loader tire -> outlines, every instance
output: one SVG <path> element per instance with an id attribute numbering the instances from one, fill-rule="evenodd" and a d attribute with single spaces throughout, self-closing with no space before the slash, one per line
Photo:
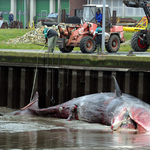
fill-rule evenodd
<path id="1" fill-rule="evenodd" d="M 96 49 L 96 47 L 95 42 L 91 36 L 85 36 L 85 38 L 84 36 L 80 42 L 80 49 L 82 52 L 83 53 L 91 53 L 95 51 Z"/>
<path id="2" fill-rule="evenodd" d="M 62 53 L 70 53 L 72 51 L 74 47 L 72 46 L 67 46 L 64 48 L 59 48 Z"/>
<path id="3" fill-rule="evenodd" d="M 118 36 L 116 35 L 111 35 L 106 46 L 106 48 L 107 52 L 111 53 L 115 53 L 119 50 L 120 46 L 120 40 Z"/>
<path id="4" fill-rule="evenodd" d="M 146 43 L 142 43 L 142 41 L 139 37 L 143 38 L 143 34 L 139 32 L 135 32 L 132 37 L 131 40 L 131 46 L 134 51 L 139 52 L 143 52 L 147 51 L 147 50 L 149 47 L 150 46 Z"/>

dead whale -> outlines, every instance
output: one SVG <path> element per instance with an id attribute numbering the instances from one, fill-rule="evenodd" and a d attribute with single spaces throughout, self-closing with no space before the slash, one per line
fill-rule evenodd
<path id="1" fill-rule="evenodd" d="M 135 129 L 141 131 L 150 131 L 150 105 L 133 96 L 126 94 L 122 93 L 117 82 L 115 78 L 114 77 L 115 87 L 115 92 L 113 93 L 99 93 L 87 95 L 76 98 L 73 99 L 62 104 L 46 108 L 39 109 L 38 104 L 38 99 L 39 95 L 37 91 L 36 93 L 31 103 L 30 103 L 19 111 L 13 112 L 10 114 L 17 115 L 29 115 L 46 116 L 62 118 L 66 118 L 69 121 L 73 119 L 75 119 L 85 121 L 91 123 L 99 123 L 101 124 L 110 126 L 112 130 L 119 130 L 117 129 L 122 128 Z"/>

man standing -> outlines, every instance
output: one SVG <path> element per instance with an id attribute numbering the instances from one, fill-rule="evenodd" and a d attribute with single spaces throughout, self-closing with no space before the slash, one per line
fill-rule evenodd
<path id="1" fill-rule="evenodd" d="M 56 45 L 57 40 L 58 38 L 58 34 L 54 29 L 46 28 L 45 28 L 43 32 L 45 37 L 45 45 L 48 41 L 48 51 L 45 52 L 49 52 L 47 53 L 52 52 L 53 52 Z"/>
<path id="2" fill-rule="evenodd" d="M 100 24 L 101 23 L 97 23 L 97 27 L 94 34 L 95 34 L 93 38 L 94 41 L 96 36 L 96 41 L 97 51 L 97 55 L 99 52 L 99 48 L 101 47 L 102 41 L 102 28 Z"/>
<path id="3" fill-rule="evenodd" d="M 0 12 L 0 20 L 3 20 L 3 15 L 1 11 Z"/>
<path id="4" fill-rule="evenodd" d="M 10 12 L 9 17 L 9 25 L 10 25 L 12 21 L 13 23 L 14 16 L 12 12 Z"/>
<path id="5" fill-rule="evenodd" d="M 102 15 L 99 8 L 98 9 L 96 13 L 96 17 L 97 23 L 101 23 L 102 21 Z"/>

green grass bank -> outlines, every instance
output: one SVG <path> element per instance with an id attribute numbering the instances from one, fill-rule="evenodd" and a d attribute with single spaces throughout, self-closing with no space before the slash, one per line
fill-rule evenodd
<path id="1" fill-rule="evenodd" d="M 29 43 L 13 44 L 8 44 L 6 43 L 10 40 L 8 39 L 12 39 L 23 36 L 26 33 L 32 30 L 35 30 L 33 29 L 0 29 L 0 49 L 35 49 L 39 50 L 44 46 L 42 46 L 37 45 Z M 122 52 L 129 52 L 127 51 L 131 50 L 131 46 L 128 44 L 121 44 L 119 51 Z M 134 33 L 125 32 L 124 36 L 125 36 L 126 41 L 130 40 L 133 34 Z M 75 46 L 74 50 L 80 50 L 80 48 L 76 47 Z M 47 48 L 45 47 L 44 49 L 46 50 Z M 41 43 L 41 45 L 43 44 L 44 45 L 44 43 Z M 58 50 L 57 46 L 56 49 L 57 50 Z"/>

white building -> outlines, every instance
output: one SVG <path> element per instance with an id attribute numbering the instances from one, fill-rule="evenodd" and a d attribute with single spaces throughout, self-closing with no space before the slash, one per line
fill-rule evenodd
<path id="1" fill-rule="evenodd" d="M 143 8 L 136 8 L 126 7 L 122 1 L 123 0 L 106 0 L 106 3 L 110 8 L 112 14 L 113 10 L 117 11 L 116 12 L 117 17 L 123 17 L 121 18 L 128 17 L 132 17 L 130 18 L 135 17 L 141 17 L 145 16 L 145 14 Z M 90 0 L 90 3 L 89 0 L 87 0 L 89 3 L 94 4 L 103 4 L 103 0 Z"/>
<path id="2" fill-rule="evenodd" d="M 25 27 L 27 26 L 29 21 L 34 19 L 33 18 L 35 15 L 37 21 L 37 18 L 42 16 L 46 17 L 49 13 L 56 12 L 58 12 L 58 10 L 64 9 L 71 15 L 69 16 L 74 16 L 75 14 L 75 10 L 80 9 L 78 10 L 82 12 L 82 8 L 83 4 L 103 4 L 103 0 L 0 0 L 0 11 L 2 11 L 4 19 L 7 20 L 8 20 L 9 13 L 11 10 L 14 15 L 14 20 L 19 20 L 23 22 Z M 118 17 L 127 18 L 127 17 L 136 19 L 137 20 L 144 16 L 145 16 L 145 14 L 142 8 L 135 8 L 127 7 L 123 4 L 122 0 L 106 0 L 106 4 L 110 7 L 111 13 L 111 17 L 114 10 L 116 11 L 116 16 Z M 61 5 L 58 4 L 58 2 L 61 2 Z"/>

